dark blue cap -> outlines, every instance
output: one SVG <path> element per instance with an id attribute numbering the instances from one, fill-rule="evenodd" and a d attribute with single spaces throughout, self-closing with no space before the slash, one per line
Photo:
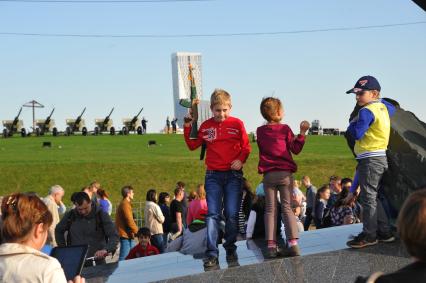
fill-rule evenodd
<path id="1" fill-rule="evenodd" d="M 381 89 L 381 87 L 379 83 L 375 77 L 371 76 L 364 76 L 357 80 L 357 81 L 354 87 L 346 92 L 347 94 L 352 93 L 357 93 L 366 90 L 375 90 L 380 91 Z"/>

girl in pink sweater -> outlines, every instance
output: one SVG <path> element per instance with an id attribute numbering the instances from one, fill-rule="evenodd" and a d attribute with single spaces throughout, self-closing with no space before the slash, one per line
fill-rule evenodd
<path id="1" fill-rule="evenodd" d="M 309 128 L 309 124 L 306 120 L 300 123 L 300 134 L 295 137 L 289 126 L 281 123 L 284 113 L 281 101 L 278 98 L 268 97 L 262 100 L 260 107 L 261 113 L 267 122 L 267 124 L 257 128 L 257 141 L 259 149 L 259 156 L 258 173 L 265 175 L 263 180 L 266 199 L 265 219 L 266 237 L 268 248 L 268 257 L 287 256 L 297 256 L 301 254 L 297 244 L 298 234 L 298 229 L 291 205 L 293 186 L 293 174 L 297 169 L 296 163 L 293 161 L 292 154 L 297 154 L 301 152 L 305 142 L 305 133 Z M 277 191 L 280 192 L 281 205 L 288 247 L 287 249 L 283 250 L 278 249 L 276 238 L 277 220 Z"/>
<path id="2" fill-rule="evenodd" d="M 206 193 L 203 184 L 199 184 L 197 187 L 197 197 L 195 200 L 191 201 L 188 210 L 186 221 L 187 225 L 189 225 L 196 219 L 204 221 L 205 219 L 206 214 L 207 210 Z"/>

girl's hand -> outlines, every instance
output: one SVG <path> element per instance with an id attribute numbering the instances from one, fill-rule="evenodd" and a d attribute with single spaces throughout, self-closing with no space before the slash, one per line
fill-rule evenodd
<path id="1" fill-rule="evenodd" d="M 309 122 L 305 120 L 301 122 L 300 125 L 300 133 L 301 135 L 305 135 L 305 133 L 309 130 L 310 126 Z"/>

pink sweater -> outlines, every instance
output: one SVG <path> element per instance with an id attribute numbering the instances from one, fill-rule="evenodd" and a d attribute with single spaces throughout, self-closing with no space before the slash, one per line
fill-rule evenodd
<path id="1" fill-rule="evenodd" d="M 186 221 L 187 225 L 191 224 L 195 219 L 204 220 L 207 213 L 207 204 L 206 199 L 200 200 L 197 199 L 192 201 L 191 202 L 189 206 Z"/>
<path id="2" fill-rule="evenodd" d="M 265 125 L 257 128 L 257 141 L 259 149 L 259 157 L 258 172 L 262 174 L 271 171 L 288 171 L 293 173 L 297 171 L 297 166 L 292 157 L 292 153 L 297 154 L 301 152 L 305 142 L 305 137 L 301 135 L 295 136 L 289 126 L 284 124 L 272 124 L 270 125 Z"/>

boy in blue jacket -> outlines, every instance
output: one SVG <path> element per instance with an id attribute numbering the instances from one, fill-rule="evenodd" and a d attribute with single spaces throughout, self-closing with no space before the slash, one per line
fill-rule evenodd
<path id="1" fill-rule="evenodd" d="M 377 79 L 372 76 L 364 76 L 357 81 L 354 87 L 346 93 L 355 93 L 357 103 L 361 108 L 355 118 L 351 121 L 347 131 L 355 141 L 354 151 L 358 163 L 356 177 L 361 188 L 360 197 L 360 202 L 363 208 L 363 231 L 352 240 L 346 244 L 353 248 L 361 248 L 383 242 L 391 242 L 395 240 L 390 228 L 389 221 L 381 204 L 377 197 L 378 191 L 379 183 L 384 173 L 388 167 L 386 152 L 388 146 L 390 133 L 390 117 L 395 113 L 395 107 L 391 104 L 380 98 L 380 92 L 381 88 Z M 354 185 L 351 189 L 349 199 L 356 188 Z"/>

